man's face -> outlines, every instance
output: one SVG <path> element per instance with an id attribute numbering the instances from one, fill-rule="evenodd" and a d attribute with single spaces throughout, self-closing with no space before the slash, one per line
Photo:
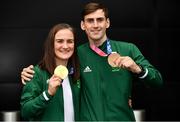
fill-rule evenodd
<path id="1" fill-rule="evenodd" d="M 104 13 L 102 9 L 98 9 L 98 10 L 85 16 L 84 19 L 84 21 L 81 21 L 81 27 L 83 31 L 84 29 L 86 33 L 88 37 L 88 39 L 89 39 L 93 41 L 102 41 L 106 39 L 106 30 L 109 26 L 110 24 L 109 19 L 106 18 Z"/>

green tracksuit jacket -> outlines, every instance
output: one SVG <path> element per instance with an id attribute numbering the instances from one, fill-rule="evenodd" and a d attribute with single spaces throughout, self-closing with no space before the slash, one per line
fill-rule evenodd
<path id="1" fill-rule="evenodd" d="M 96 121 L 117 121 L 126 120 L 131 121 L 135 120 L 132 108 L 129 107 L 128 103 L 128 99 L 131 94 L 131 90 L 133 78 L 133 74 L 129 71 L 125 69 L 117 68 L 113 68 L 109 65 L 107 61 L 107 57 L 102 57 L 89 48 L 89 43 L 85 43 L 78 48 L 78 52 L 80 63 L 81 85 L 81 94 L 80 117 L 81 120 Z M 132 58 L 135 62 L 143 67 L 148 69 L 148 75 L 142 81 L 152 86 L 156 86 L 162 85 L 162 80 L 161 75 L 145 58 L 134 44 L 130 43 L 110 40 L 110 44 L 113 52 L 118 52 L 122 56 L 128 56 Z M 99 47 L 102 51 L 106 52 L 106 43 Z"/>
<path id="2" fill-rule="evenodd" d="M 20 100 L 21 106 L 21 114 L 23 118 L 28 120 L 49 121 L 63 121 L 64 119 L 64 110 L 63 93 L 62 86 L 59 87 L 56 93 L 53 97 L 47 94 L 48 86 L 48 79 L 52 76 L 46 71 L 42 70 L 37 66 L 36 65 L 34 69 L 35 73 L 33 79 L 29 82 L 27 82 L 23 89 L 21 97 L 21 102 Z M 69 74 L 69 78 L 71 86 L 73 98 L 74 106 L 75 119 L 78 120 L 79 116 L 79 92 L 80 86 L 79 82 L 75 83 L 72 82 L 72 79 L 70 75 Z M 46 93 L 46 95 L 50 98 L 47 102 L 45 99 L 43 95 L 44 90 Z"/>

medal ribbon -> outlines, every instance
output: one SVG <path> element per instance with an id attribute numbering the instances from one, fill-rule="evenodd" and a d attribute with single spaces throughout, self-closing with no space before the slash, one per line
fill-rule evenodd
<path id="1" fill-rule="evenodd" d="M 100 49 L 96 46 L 94 44 L 90 45 L 90 48 L 99 55 L 103 57 L 105 57 L 109 55 L 112 51 L 109 39 L 106 40 L 107 44 L 106 42 L 107 52 L 107 54 Z"/>

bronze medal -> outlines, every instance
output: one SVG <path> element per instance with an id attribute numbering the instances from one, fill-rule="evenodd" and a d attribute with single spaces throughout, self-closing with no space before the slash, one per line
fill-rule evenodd
<path id="1" fill-rule="evenodd" d="M 108 57 L 108 61 L 109 65 L 113 67 L 117 67 L 117 66 L 114 62 L 116 59 L 120 57 L 120 54 L 119 54 L 115 52 L 111 53 Z"/>

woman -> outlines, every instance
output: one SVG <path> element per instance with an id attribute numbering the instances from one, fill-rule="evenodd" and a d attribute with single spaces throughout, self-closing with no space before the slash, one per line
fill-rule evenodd
<path id="1" fill-rule="evenodd" d="M 63 24 L 58 24 L 53 27 L 50 31 L 44 45 L 44 54 L 42 59 L 34 68 L 35 73 L 33 77 L 30 82 L 26 83 L 23 89 L 21 97 L 21 114 L 24 119 L 32 120 L 47 121 L 71 121 L 78 120 L 79 102 L 79 90 L 80 86 L 79 81 L 79 67 L 77 59 L 76 48 L 76 37 L 74 29 L 69 24 L 61 23 Z M 59 65 L 66 66 L 69 70 L 69 75 L 63 80 L 59 77 L 54 74 L 54 69 Z"/>

